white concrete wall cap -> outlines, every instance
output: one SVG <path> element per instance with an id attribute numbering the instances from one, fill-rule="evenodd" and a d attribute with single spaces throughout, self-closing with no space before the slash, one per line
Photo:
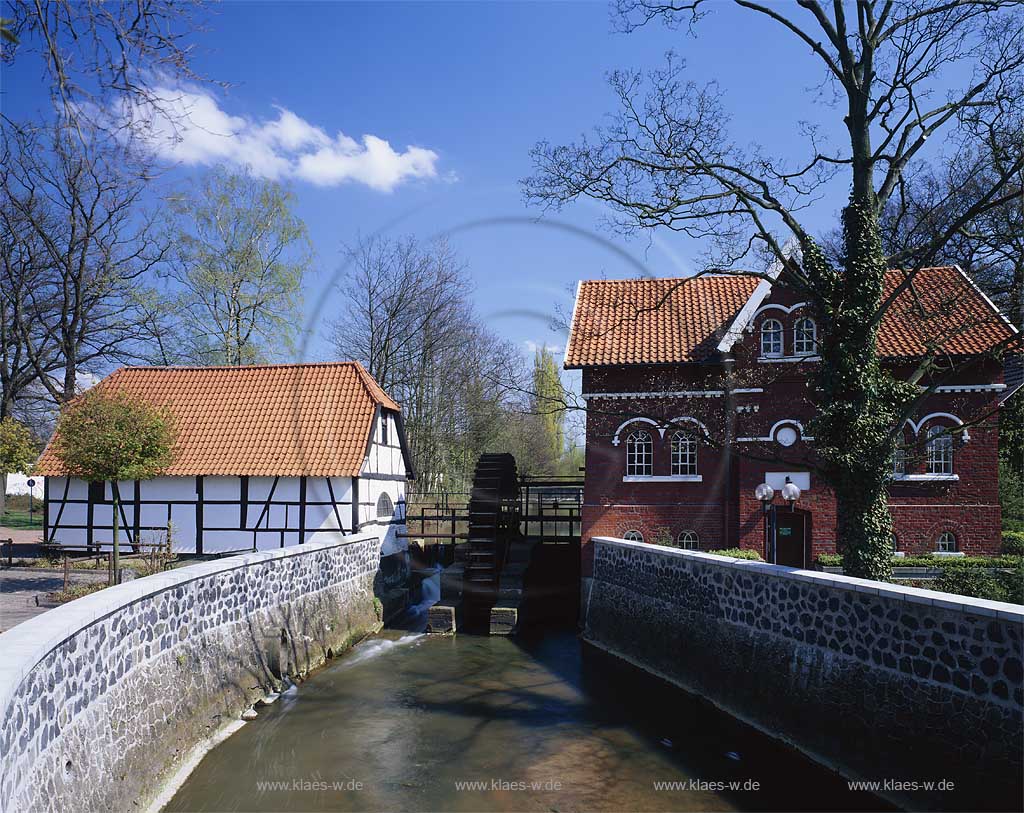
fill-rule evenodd
<path id="1" fill-rule="evenodd" d="M 609 537 L 593 537 L 594 544 L 636 549 L 661 555 L 669 555 L 729 568 L 743 568 L 782 578 L 830 586 L 835 588 L 876 595 L 886 598 L 934 606 L 966 614 L 984 616 L 1024 623 L 1024 606 L 869 580 L 818 571 L 800 569 L 751 560 L 738 559 L 702 552 L 685 550 Z"/>

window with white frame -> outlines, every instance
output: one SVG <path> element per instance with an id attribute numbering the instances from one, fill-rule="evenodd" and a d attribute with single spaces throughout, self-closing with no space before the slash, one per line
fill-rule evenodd
<path id="1" fill-rule="evenodd" d="M 949 531 L 944 531 L 937 537 L 936 548 L 937 552 L 948 553 L 957 552 L 957 540 L 955 534 Z"/>
<path id="2" fill-rule="evenodd" d="M 697 533 L 692 530 L 683 530 L 678 537 L 679 546 L 684 549 L 691 550 L 696 550 L 699 546 L 699 538 Z"/>
<path id="3" fill-rule="evenodd" d="M 394 506 L 390 496 L 386 493 L 381 493 L 376 504 L 376 514 L 378 518 L 385 518 L 389 519 L 393 517 L 394 513 Z"/>
<path id="4" fill-rule="evenodd" d="M 637 530 L 628 530 L 623 534 L 623 538 L 627 541 L 639 542 L 643 542 L 644 538 L 641 532 Z"/>
<path id="5" fill-rule="evenodd" d="M 697 443 L 695 438 L 688 433 L 680 431 L 673 434 L 671 444 L 671 475 L 697 475 Z"/>
<path id="6" fill-rule="evenodd" d="M 927 456 L 928 474 L 953 474 L 953 439 L 946 427 L 935 426 L 928 429 Z"/>
<path id="7" fill-rule="evenodd" d="M 626 476 L 649 476 L 653 474 L 653 445 L 650 433 L 643 430 L 636 430 L 629 435 L 626 440 Z"/>
<path id="8" fill-rule="evenodd" d="M 797 320 L 794 326 L 794 353 L 797 355 L 812 355 L 817 352 L 816 331 L 816 324 L 811 318 L 802 318 Z"/>
<path id="9" fill-rule="evenodd" d="M 762 356 L 783 356 L 783 327 L 780 321 L 773 319 L 767 319 L 762 323 L 761 332 L 761 352 Z"/>

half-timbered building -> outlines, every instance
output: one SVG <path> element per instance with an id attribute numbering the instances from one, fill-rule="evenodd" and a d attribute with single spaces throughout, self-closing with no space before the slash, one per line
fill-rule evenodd
<path id="1" fill-rule="evenodd" d="M 113 488 L 118 491 L 122 543 L 164 541 L 169 533 L 174 550 L 198 554 L 271 548 L 305 543 L 325 533 L 351 533 L 379 528 L 384 556 L 404 550 L 407 543 L 397 533 L 404 528 L 405 485 L 413 476 L 400 408 L 358 362 L 230 367 L 125 367 L 95 385 L 167 407 L 177 424 L 173 461 L 162 475 L 148 481 L 90 482 L 68 476 L 50 441 L 36 468 L 45 478 L 45 540 L 74 546 L 110 542 L 113 523 Z"/>
<path id="2" fill-rule="evenodd" d="M 808 566 L 817 555 L 836 550 L 835 496 L 818 475 L 810 423 L 816 411 L 813 381 L 820 330 L 816 313 L 792 291 L 765 278 L 730 274 L 691 278 L 580 282 L 576 299 L 564 366 L 582 370 L 582 392 L 587 404 L 585 496 L 582 517 L 584 574 L 589 573 L 591 537 L 613 536 L 698 549 L 747 548 L 785 565 Z M 963 554 L 997 552 L 1001 540 L 997 450 L 999 404 L 1008 394 L 999 351 L 1015 341 L 1015 330 L 958 267 L 920 270 L 912 285 L 897 290 L 905 276 L 896 270 L 886 275 L 886 295 L 898 294 L 881 321 L 876 348 L 887 366 L 908 381 L 923 359 L 941 355 L 934 371 L 920 380 L 922 396 L 918 409 L 906 422 L 889 489 L 897 552 Z M 773 487 L 775 499 L 764 505 L 754 493 L 761 483 Z M 787 502 L 780 492 L 790 483 L 800 488 L 799 500 Z"/>

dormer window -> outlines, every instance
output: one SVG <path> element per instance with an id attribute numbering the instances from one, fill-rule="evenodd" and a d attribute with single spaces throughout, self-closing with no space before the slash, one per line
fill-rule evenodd
<path id="1" fill-rule="evenodd" d="M 381 441 L 383 445 L 387 446 L 389 442 L 389 423 L 388 416 L 381 412 Z"/>
<path id="2" fill-rule="evenodd" d="M 813 355 L 817 352 L 816 331 L 816 324 L 811 318 L 802 318 L 797 320 L 794 326 L 794 354 L 799 355 Z"/>
<path id="3" fill-rule="evenodd" d="M 650 433 L 643 430 L 638 430 L 631 433 L 626 440 L 626 476 L 653 476 L 653 443 Z"/>
<path id="4" fill-rule="evenodd" d="M 767 319 L 762 323 L 761 332 L 761 355 L 767 357 L 778 357 L 783 355 L 783 327 L 780 321 L 773 319 Z"/>

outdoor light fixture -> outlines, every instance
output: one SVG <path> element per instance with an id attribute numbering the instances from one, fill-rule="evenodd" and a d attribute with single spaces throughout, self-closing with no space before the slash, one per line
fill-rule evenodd
<path id="1" fill-rule="evenodd" d="M 796 500 L 798 500 L 801 494 L 800 488 L 794 483 L 787 481 L 783 487 L 781 493 L 783 498 L 789 503 L 791 510 L 795 510 L 794 507 Z"/>
<path id="2" fill-rule="evenodd" d="M 774 498 L 775 492 L 774 488 L 766 483 L 762 483 L 756 486 L 754 493 L 755 497 L 761 502 L 763 509 L 764 537 L 764 554 L 767 561 L 774 562 L 775 558 L 771 542 L 769 526 L 769 515 L 771 507 L 771 502 Z"/>

